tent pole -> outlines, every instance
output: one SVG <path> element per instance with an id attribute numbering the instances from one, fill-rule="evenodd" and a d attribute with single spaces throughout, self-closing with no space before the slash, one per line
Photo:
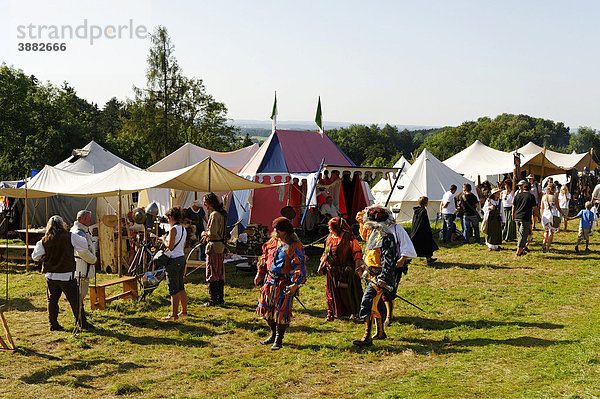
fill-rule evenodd
<path id="1" fill-rule="evenodd" d="M 316 189 L 317 183 L 318 185 L 320 175 L 323 168 L 324 163 L 324 159 L 323 157 L 319 168 L 317 172 L 315 182 L 313 186 L 307 201 L 305 201 L 309 204 Z M 302 227 L 309 207 L 307 206 L 306 205 L 300 222 L 300 226 Z"/>
<path id="2" fill-rule="evenodd" d="M 590 148 L 590 157 L 588 165 L 588 170 L 592 169 L 591 168 L 591 164 L 593 159 L 593 148 L 594 147 Z"/>
<path id="3" fill-rule="evenodd" d="M 209 157 L 209 167 L 208 186 L 208 191 L 211 192 L 211 163 L 212 159 L 213 158 Z"/>
<path id="4" fill-rule="evenodd" d="M 45 197 L 45 209 L 46 213 L 45 214 L 46 216 L 45 220 L 47 221 L 49 219 L 48 210 L 48 197 Z"/>
<path id="5" fill-rule="evenodd" d="M 540 178 L 542 182 L 544 178 L 544 177 L 546 153 L 546 148 L 544 145 L 543 151 L 543 155 L 541 169 L 541 176 Z"/>
<path id="6" fill-rule="evenodd" d="M 117 260 L 118 276 L 120 277 L 122 276 L 121 263 L 121 238 L 122 234 L 121 227 L 121 220 L 122 212 L 121 208 L 122 204 L 121 194 L 121 190 L 119 188 L 118 193 L 118 216 L 117 227 L 118 231 L 117 238 L 118 239 L 117 246 L 117 253 L 118 251 Z"/>
<path id="7" fill-rule="evenodd" d="M 26 271 L 29 272 L 29 233 L 28 212 L 28 190 L 27 186 L 28 182 L 26 177 L 25 182 L 25 230 L 26 230 L 25 234 L 26 254 L 25 252 L 26 264 Z"/>
<path id="8" fill-rule="evenodd" d="M 390 190 L 390 192 L 384 206 L 387 207 L 391 198 L 395 187 L 396 187 L 399 180 L 405 164 L 403 163 L 401 167 L 397 172 L 397 175 L 393 185 Z"/>

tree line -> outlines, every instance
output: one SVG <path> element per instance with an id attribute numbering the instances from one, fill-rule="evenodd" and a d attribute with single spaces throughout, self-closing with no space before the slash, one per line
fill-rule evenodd
<path id="1" fill-rule="evenodd" d="M 174 55 L 174 47 L 164 27 L 158 27 L 151 37 L 152 43 L 147 60 L 146 87 L 134 88 L 135 98 L 122 101 L 114 97 L 101 107 L 78 96 L 75 89 L 65 82 L 61 87 L 41 82 L 36 78 L 5 64 L 0 65 L 0 180 L 20 179 L 28 175 L 31 170 L 58 163 L 68 157 L 73 149 L 82 147 L 93 140 L 124 159 L 142 168 L 147 167 L 188 142 L 216 151 L 230 151 L 251 144 L 249 138 L 240 138 L 238 129 L 227 124 L 227 108 L 206 91 L 202 80 L 187 77 L 182 72 Z"/>

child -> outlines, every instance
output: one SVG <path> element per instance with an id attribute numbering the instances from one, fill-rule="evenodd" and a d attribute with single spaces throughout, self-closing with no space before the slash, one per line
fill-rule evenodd
<path id="1" fill-rule="evenodd" d="M 581 218 L 579 228 L 578 239 L 575 248 L 575 252 L 578 253 L 579 251 L 578 244 L 585 239 L 586 245 L 585 251 L 589 251 L 589 238 L 592 225 L 595 219 L 594 213 L 591 211 L 592 203 L 588 200 L 585 204 L 585 209 L 581 210 L 577 215 L 567 219 L 572 220 L 577 218 Z"/>

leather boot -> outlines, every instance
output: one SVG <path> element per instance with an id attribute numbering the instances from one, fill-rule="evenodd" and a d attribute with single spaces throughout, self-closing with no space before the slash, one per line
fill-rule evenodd
<path id="1" fill-rule="evenodd" d="M 217 291 L 216 304 L 219 305 L 225 304 L 224 303 L 224 280 L 221 280 L 216 282 L 217 284 Z"/>
<path id="2" fill-rule="evenodd" d="M 372 316 L 367 316 L 365 319 L 365 333 L 363 337 L 359 340 L 355 340 L 354 339 L 353 344 L 360 347 L 371 346 L 372 344 L 371 332 L 372 330 Z"/>
<path id="3" fill-rule="evenodd" d="M 276 324 L 274 320 L 267 320 L 267 323 L 270 328 L 271 332 L 271 335 L 266 339 L 261 342 L 264 345 L 272 344 L 275 342 L 276 338 Z"/>
<path id="4" fill-rule="evenodd" d="M 393 298 L 392 300 L 386 301 L 385 300 L 385 304 L 387 311 L 387 315 L 386 319 L 384 323 L 384 326 L 390 326 L 392 323 L 393 315 L 394 303 Z"/>
<path id="5" fill-rule="evenodd" d="M 270 350 L 277 350 L 281 349 L 282 345 L 282 341 L 284 337 L 285 332 L 288 326 L 288 324 L 277 324 L 276 327 L 276 334 L 275 341 L 272 346 Z"/>
<path id="6" fill-rule="evenodd" d="M 377 329 L 376 335 L 371 339 L 376 340 L 380 340 L 388 338 L 384 330 L 384 324 L 382 318 L 375 318 L 376 325 Z"/>
<path id="7" fill-rule="evenodd" d="M 207 302 L 200 306 L 206 307 L 211 306 L 215 306 L 217 301 L 217 288 L 216 284 L 219 282 L 209 282 L 208 286 L 210 298 L 208 302 Z"/>

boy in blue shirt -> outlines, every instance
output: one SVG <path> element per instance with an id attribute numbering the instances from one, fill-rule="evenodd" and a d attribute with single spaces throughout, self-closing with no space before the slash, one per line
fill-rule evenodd
<path id="1" fill-rule="evenodd" d="M 589 237 L 591 232 L 592 224 L 595 219 L 595 215 L 591 210 L 592 204 L 589 200 L 585 204 L 585 209 L 581 210 L 577 215 L 567 219 L 570 220 L 580 218 L 579 230 L 578 235 L 578 239 L 575 248 L 575 252 L 578 253 L 579 251 L 578 244 L 585 239 L 586 245 L 585 251 L 589 251 Z"/>

